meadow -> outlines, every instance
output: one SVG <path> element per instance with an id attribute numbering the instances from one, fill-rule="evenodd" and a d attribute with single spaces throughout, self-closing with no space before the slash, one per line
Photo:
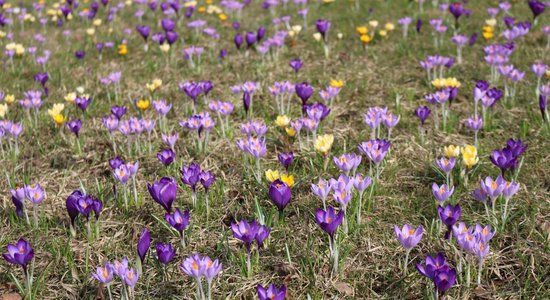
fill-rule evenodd
<path id="1" fill-rule="evenodd" d="M 550 128 L 546 97 L 550 97 L 550 8 L 542 1 L 346 0 L 100 0 L 26 1 L 0 0 L 0 149 L 0 253 L 0 299 L 549 299 L 550 289 Z"/>

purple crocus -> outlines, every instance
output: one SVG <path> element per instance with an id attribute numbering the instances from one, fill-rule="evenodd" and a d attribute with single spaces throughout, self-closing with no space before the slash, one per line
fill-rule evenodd
<path id="1" fill-rule="evenodd" d="M 152 198 L 166 210 L 167 213 L 171 211 L 172 204 L 176 198 L 177 186 L 174 178 L 164 177 L 159 180 L 159 181 L 152 184 L 147 184 L 148 189 L 150 194 Z"/>
<path id="2" fill-rule="evenodd" d="M 420 120 L 421 122 L 421 125 L 424 125 L 431 112 L 429 108 L 426 106 L 420 106 L 416 109 L 415 114 Z"/>
<path id="3" fill-rule="evenodd" d="M 257 291 L 259 300 L 284 300 L 286 295 L 286 286 L 282 284 L 280 288 L 279 288 L 274 284 L 270 284 L 269 288 L 265 289 L 262 285 L 258 284 L 257 287 Z"/>
<path id="4" fill-rule="evenodd" d="M 66 127 L 72 132 L 76 135 L 77 139 L 78 138 L 82 123 L 80 119 L 75 119 L 77 120 L 72 119 L 74 120 L 71 120 L 66 123 Z"/>
<path id="5" fill-rule="evenodd" d="M 430 279 L 434 283 L 435 291 L 440 295 L 442 295 L 449 289 L 453 286 L 456 280 L 456 270 L 449 267 L 444 257 L 443 253 L 438 253 L 436 257 L 427 256 L 425 260 L 425 266 L 418 263 L 416 265 L 418 272 L 422 275 Z"/>
<path id="6" fill-rule="evenodd" d="M 539 15 L 543 13 L 545 9 L 545 4 L 538 0 L 529 0 L 528 3 L 529 7 L 531 10 L 533 15 L 533 19 L 536 19 Z"/>
<path id="7" fill-rule="evenodd" d="M 8 244 L 7 249 L 8 253 L 3 254 L 4 259 L 8 262 L 12 264 L 21 266 L 24 270 L 26 275 L 27 266 L 32 260 L 34 256 L 34 251 L 30 244 L 24 239 L 20 238 L 16 244 Z"/>
<path id="8" fill-rule="evenodd" d="M 181 181 L 192 189 L 193 197 L 193 205 L 195 208 L 196 204 L 196 187 L 200 180 L 200 177 L 201 169 L 199 165 L 195 163 L 191 163 L 190 165 L 184 165 L 180 171 L 181 177 Z"/>
<path id="9" fill-rule="evenodd" d="M 294 154 L 291 152 L 284 152 L 278 154 L 278 158 L 279 162 L 283 165 L 287 172 L 291 164 L 293 163 L 294 159 Z"/>
<path id="10" fill-rule="evenodd" d="M 116 105 L 111 107 L 111 114 L 117 118 L 119 120 L 124 116 L 127 111 L 127 108 L 123 106 L 118 106 Z"/>
<path id="11" fill-rule="evenodd" d="M 289 64 L 290 66 L 295 72 L 296 74 L 301 69 L 303 64 L 301 60 L 297 58 L 296 59 L 292 59 Z"/>
<path id="12" fill-rule="evenodd" d="M 249 223 L 245 220 L 242 220 L 237 223 L 231 223 L 231 227 L 234 237 L 240 240 L 244 243 L 248 253 L 250 256 L 252 242 L 254 241 L 259 228 L 258 223 L 257 225 L 256 219 Z"/>
<path id="13" fill-rule="evenodd" d="M 344 213 L 342 209 L 336 214 L 333 207 L 328 207 L 327 211 L 318 208 L 316 212 L 316 220 L 318 224 L 330 237 L 333 244 L 334 242 L 334 236 L 338 227 L 342 222 L 344 217 Z"/>
<path id="14" fill-rule="evenodd" d="M 138 241 L 137 248 L 137 252 L 140 259 L 141 264 L 143 265 L 144 261 L 145 261 L 146 255 L 150 247 L 151 239 L 149 230 L 146 228 L 144 228 L 141 233 Z"/>
<path id="15" fill-rule="evenodd" d="M 446 184 L 441 184 L 443 185 L 439 186 L 435 183 L 433 183 L 432 188 L 432 192 L 437 201 L 440 205 L 450 198 L 454 191 L 454 187 L 449 188 Z"/>
<path id="16" fill-rule="evenodd" d="M 302 101 L 302 105 L 305 105 L 310 97 L 311 97 L 313 93 L 313 89 L 309 84 L 308 82 L 303 82 L 295 85 L 295 91 L 297 95 L 301 100 Z"/>
<path id="17" fill-rule="evenodd" d="M 168 166 L 174 161 L 175 155 L 174 151 L 171 149 L 164 149 L 157 153 L 157 157 L 158 159 L 163 165 Z"/>
<path id="18" fill-rule="evenodd" d="M 46 88 L 46 83 L 49 79 L 48 73 L 46 72 L 39 72 L 34 76 L 34 80 L 40 83 L 44 90 L 45 95 L 46 97 L 49 96 L 49 91 L 47 87 Z"/>
<path id="19" fill-rule="evenodd" d="M 327 20 L 322 19 L 318 19 L 316 22 L 316 28 L 317 30 L 322 36 L 325 41 L 326 42 L 328 30 L 330 29 L 331 24 L 332 23 Z"/>
<path id="20" fill-rule="evenodd" d="M 423 227 L 420 225 L 415 229 L 410 224 L 406 224 L 401 228 L 394 224 L 394 231 L 398 240 L 404 248 L 408 251 L 413 248 L 419 243 L 422 238 L 424 231 Z"/>
<path id="21" fill-rule="evenodd" d="M 113 278 L 114 273 L 113 268 L 113 267 L 110 263 L 106 263 L 105 265 L 97 267 L 96 272 L 91 272 L 91 276 L 103 284 L 107 286 L 109 285 Z"/>
<path id="22" fill-rule="evenodd" d="M 442 222 L 442 223 L 446 225 L 448 230 L 445 234 L 445 239 L 449 239 L 452 232 L 452 226 L 457 222 L 460 217 L 461 213 L 461 209 L 459 203 L 455 206 L 449 204 L 444 208 L 438 205 L 438 214 Z"/>
<path id="23" fill-rule="evenodd" d="M 187 210 L 182 213 L 177 207 L 174 212 L 175 213 L 171 214 L 167 212 L 165 216 L 166 221 L 175 229 L 180 233 L 180 235 L 182 242 L 182 246 L 185 247 L 184 232 L 187 227 L 189 223 L 190 218 L 190 214 L 188 210 Z"/>
<path id="24" fill-rule="evenodd" d="M 176 253 L 176 251 L 172 246 L 172 245 L 168 243 L 164 244 L 159 242 L 156 247 L 157 257 L 160 263 L 161 263 L 166 266 L 167 265 L 171 262 L 174 257 Z"/>
<path id="25" fill-rule="evenodd" d="M 271 200 L 275 205 L 278 209 L 280 214 L 282 214 L 284 208 L 290 203 L 291 197 L 291 190 L 289 186 L 285 183 L 279 179 L 277 179 L 270 184 L 269 189 L 269 196 Z"/>

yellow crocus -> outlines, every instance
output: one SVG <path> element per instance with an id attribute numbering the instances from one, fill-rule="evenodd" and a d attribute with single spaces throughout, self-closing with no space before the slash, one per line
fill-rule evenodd
<path id="1" fill-rule="evenodd" d="M 150 104 L 150 101 L 147 99 L 142 99 L 136 102 L 136 106 L 142 111 L 143 111 L 147 110 Z"/>
<path id="2" fill-rule="evenodd" d="M 221 13 L 218 15 L 219 20 L 221 21 L 225 21 L 227 20 L 227 16 L 225 14 Z"/>
<path id="3" fill-rule="evenodd" d="M 67 94 L 64 98 L 67 102 L 72 103 L 74 103 L 76 99 L 77 96 L 75 92 L 71 92 Z"/>
<path id="4" fill-rule="evenodd" d="M 296 133 L 295 129 L 291 127 L 287 127 L 286 129 L 285 127 L 285 130 L 288 136 L 292 137 L 296 136 L 297 133 Z"/>
<path id="5" fill-rule="evenodd" d="M 317 32 L 313 34 L 313 38 L 317 41 L 321 41 L 322 37 L 322 35 L 318 32 Z"/>
<path id="6" fill-rule="evenodd" d="M 7 113 L 8 109 L 8 108 L 7 104 L 0 104 L 0 118 L 4 118 Z"/>
<path id="7" fill-rule="evenodd" d="M 62 114 L 56 114 L 51 116 L 54 122 L 59 126 L 60 126 L 64 123 L 66 119 L 65 118 Z"/>
<path id="8" fill-rule="evenodd" d="M 387 31 L 385 30 L 380 30 L 379 33 L 380 36 L 385 37 L 387 36 Z"/>
<path id="9" fill-rule="evenodd" d="M 449 158 L 454 157 L 458 157 L 460 153 L 460 146 L 450 145 L 445 147 L 444 148 L 444 152 L 446 157 Z"/>
<path id="10" fill-rule="evenodd" d="M 266 179 L 270 182 L 272 182 L 280 178 L 280 176 L 278 170 L 273 170 L 269 169 L 265 171 L 265 173 Z"/>
<path id="11" fill-rule="evenodd" d="M 315 142 L 315 150 L 325 155 L 329 152 L 331 148 L 334 141 L 334 136 L 331 134 L 324 134 L 326 135 L 322 135 L 318 136 Z"/>
<path id="12" fill-rule="evenodd" d="M 385 27 L 385 30 L 389 31 L 393 31 L 395 29 L 395 25 L 393 23 L 389 22 L 387 23 L 386 23 L 384 27 Z"/>
<path id="13" fill-rule="evenodd" d="M 477 156 L 477 150 L 475 146 L 471 145 L 467 145 L 463 147 L 460 152 L 461 152 L 463 156 Z"/>
<path id="14" fill-rule="evenodd" d="M 4 99 L 7 104 L 12 104 L 15 100 L 15 96 L 13 94 L 9 94 L 5 96 L 5 99 Z"/>
<path id="15" fill-rule="evenodd" d="M 369 25 L 374 28 L 378 27 L 379 23 L 377 20 L 371 20 L 373 21 L 369 21 Z"/>
<path id="16" fill-rule="evenodd" d="M 285 115 L 281 115 L 277 117 L 275 123 L 278 127 L 283 128 L 288 126 L 290 122 L 290 118 Z"/>
<path id="17" fill-rule="evenodd" d="M 118 54 L 122 56 L 124 56 L 128 54 L 128 49 L 126 44 L 122 44 L 118 45 Z"/>
<path id="18" fill-rule="evenodd" d="M 344 82 L 343 80 L 333 79 L 330 82 L 330 86 L 332 86 L 334 88 L 342 88 L 344 86 Z"/>
<path id="19" fill-rule="evenodd" d="M 360 35 L 366 35 L 368 32 L 368 27 L 364 26 L 360 26 L 356 27 L 356 32 Z"/>
<path id="20" fill-rule="evenodd" d="M 161 51 L 166 53 L 167 52 L 170 50 L 170 44 L 166 43 L 162 43 L 164 44 L 160 45 L 160 49 Z"/>
<path id="21" fill-rule="evenodd" d="M 361 42 L 366 45 L 367 44 L 369 44 L 373 39 L 373 37 L 367 34 L 366 35 L 362 35 L 360 38 Z"/>
<path id="22" fill-rule="evenodd" d="M 282 174 L 281 178 L 281 182 L 282 181 L 288 185 L 290 187 L 294 186 L 295 182 L 294 177 L 293 175 Z"/>

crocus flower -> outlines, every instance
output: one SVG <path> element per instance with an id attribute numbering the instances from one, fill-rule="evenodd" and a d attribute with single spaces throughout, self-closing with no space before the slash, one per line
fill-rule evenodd
<path id="1" fill-rule="evenodd" d="M 183 241 L 184 232 L 187 227 L 189 223 L 190 218 L 190 214 L 188 210 L 187 210 L 182 213 L 177 207 L 174 212 L 175 213 L 171 214 L 167 212 L 165 216 L 166 221 L 175 229 L 179 232 L 181 237 L 182 237 L 182 242 L 184 246 L 184 239 Z"/>
<path id="2" fill-rule="evenodd" d="M 97 267 L 96 272 L 91 272 L 91 276 L 103 284 L 108 285 L 109 285 L 113 278 L 113 267 L 110 263 L 107 263 L 103 266 L 101 266 Z"/>
<path id="3" fill-rule="evenodd" d="M 280 153 L 278 154 L 278 158 L 279 162 L 283 165 L 287 172 L 291 164 L 293 163 L 294 159 L 294 154 L 291 152 L 288 152 L 284 153 Z"/>
<path id="4" fill-rule="evenodd" d="M 177 186 L 174 178 L 163 177 L 159 181 L 152 184 L 147 184 L 148 189 L 151 196 L 154 200 L 164 208 L 167 212 L 171 212 L 171 207 L 173 202 L 176 198 Z"/>
<path id="5" fill-rule="evenodd" d="M 405 224 L 401 229 L 396 225 L 394 225 L 394 231 L 398 240 L 405 249 L 409 250 L 415 247 L 419 243 L 422 238 L 424 231 L 423 227 L 420 225 L 417 229 L 413 228 L 410 224 Z"/>
<path id="6" fill-rule="evenodd" d="M 116 106 L 111 107 L 111 114 L 116 117 L 116 118 L 120 120 L 125 114 L 127 110 L 127 108 L 123 106 L 118 106 L 114 105 Z"/>
<path id="7" fill-rule="evenodd" d="M 443 171 L 446 175 L 447 176 L 449 176 L 455 165 L 456 161 L 455 157 L 445 158 L 447 157 L 442 157 L 438 160 L 436 160 L 436 164 L 442 172 Z"/>
<path id="8" fill-rule="evenodd" d="M 429 108 L 426 106 L 420 106 L 416 109 L 415 114 L 420 120 L 421 121 L 421 125 L 424 125 L 425 122 L 429 116 L 431 112 Z"/>
<path id="9" fill-rule="evenodd" d="M 195 254 L 185 259 L 180 266 L 183 272 L 189 276 L 199 281 L 202 276 L 203 276 L 206 269 L 206 264 L 204 264 L 202 258 L 197 254 Z"/>
<path id="10" fill-rule="evenodd" d="M 291 197 L 291 190 L 289 186 L 285 183 L 279 179 L 277 179 L 270 184 L 269 191 L 269 196 L 272 202 L 277 206 L 280 213 L 282 213 L 283 209 L 290 203 Z"/>
<path id="11" fill-rule="evenodd" d="M 71 120 L 66 123 L 67 128 L 77 136 L 75 137 L 78 137 L 82 124 L 81 120 L 79 119 L 75 120 Z"/>
<path id="12" fill-rule="evenodd" d="M 327 33 L 330 28 L 331 24 L 328 20 L 320 19 L 316 21 L 316 27 L 317 31 L 321 34 L 324 40 L 326 41 L 327 37 Z"/>
<path id="13" fill-rule="evenodd" d="M 122 278 L 124 282 L 128 287 L 133 288 L 137 282 L 139 275 L 137 272 L 134 268 L 129 268 L 131 269 L 126 269 L 126 270 Z"/>
<path id="14" fill-rule="evenodd" d="M 174 151 L 171 149 L 165 149 L 157 153 L 157 157 L 158 159 L 163 165 L 168 166 L 174 161 L 175 155 Z"/>
<path id="15" fill-rule="evenodd" d="M 257 287 L 257 291 L 259 300 L 284 300 L 286 295 L 286 286 L 282 284 L 280 288 L 279 288 L 274 284 L 270 284 L 269 288 L 265 289 L 262 285 L 258 284 Z"/>
<path id="16" fill-rule="evenodd" d="M 443 185 L 439 186 L 435 183 L 433 183 L 432 188 L 432 192 L 434 196 L 439 204 L 443 204 L 446 200 L 450 198 L 454 191 L 454 187 L 449 188 L 446 184 L 441 184 Z"/>
<path id="17" fill-rule="evenodd" d="M 176 251 L 172 246 L 172 245 L 168 243 L 164 244 L 159 242 L 156 247 L 157 256 L 159 261 L 160 262 L 164 265 L 166 265 L 171 262 L 174 257 L 176 253 Z"/>
<path id="18" fill-rule="evenodd" d="M 481 188 L 486 195 L 494 202 L 498 196 L 500 196 L 505 187 L 505 181 L 504 179 L 500 174 L 495 181 L 489 176 L 486 177 L 485 180 L 481 180 L 481 185 L 480 183 Z"/>
<path id="19" fill-rule="evenodd" d="M 250 253 L 251 247 L 252 242 L 254 241 L 259 228 L 259 227 L 255 219 L 250 224 L 246 220 L 242 220 L 237 223 L 231 223 L 231 227 L 234 237 L 240 240 L 244 243 L 248 253 Z"/>
<path id="20" fill-rule="evenodd" d="M 531 10 L 533 15 L 533 19 L 536 19 L 539 15 L 543 13 L 545 9 L 545 4 L 538 0 L 529 0 L 528 3 L 529 7 Z"/>
<path id="21" fill-rule="evenodd" d="M 24 205 L 26 197 L 25 194 L 25 189 L 26 188 L 22 187 L 21 188 L 11 189 L 10 190 L 12 197 L 12 201 L 16 208 L 16 212 L 19 217 L 23 216 L 23 212 L 25 209 L 25 205 Z"/>
<path id="22" fill-rule="evenodd" d="M 149 230 L 146 228 L 144 228 L 141 233 L 138 241 L 137 248 L 137 252 L 140 259 L 142 266 L 145 260 L 146 256 L 146 255 L 150 247 L 151 239 Z"/>
<path id="23" fill-rule="evenodd" d="M 316 214 L 316 220 L 318 224 L 330 237 L 332 242 L 334 240 L 334 235 L 338 227 L 342 222 L 344 217 L 344 213 L 341 209 L 336 215 L 334 208 L 328 207 L 329 208 L 325 211 L 319 208 L 317 209 Z"/>
<path id="24" fill-rule="evenodd" d="M 25 186 L 25 194 L 27 199 L 33 203 L 33 205 L 37 205 L 43 202 L 45 195 L 44 191 L 39 183 L 33 186 Z"/>
<path id="25" fill-rule="evenodd" d="M 299 59 L 292 59 L 289 64 L 291 68 L 296 72 L 294 73 L 298 73 L 298 72 L 301 68 L 303 64 L 301 60 Z"/>
<path id="26" fill-rule="evenodd" d="M 438 205 L 438 214 L 442 222 L 442 223 L 446 225 L 448 229 L 446 233 L 445 234 L 445 239 L 449 239 L 452 231 L 452 226 L 457 222 L 460 217 L 461 213 L 461 209 L 459 204 L 458 203 L 455 207 L 450 204 L 449 204 L 444 208 Z"/>
<path id="27" fill-rule="evenodd" d="M 7 249 L 8 253 L 3 254 L 3 256 L 6 261 L 15 265 L 20 265 L 26 272 L 27 266 L 32 260 L 34 256 L 34 251 L 31 246 L 25 239 L 21 238 L 16 244 L 8 244 Z"/>
<path id="28" fill-rule="evenodd" d="M 295 91 L 297 95 L 301 100 L 302 101 L 302 105 L 305 105 L 310 97 L 311 97 L 313 93 L 313 89 L 307 82 L 303 82 L 295 85 Z"/>
<path id="29" fill-rule="evenodd" d="M 495 149 L 490 156 L 490 158 L 491 162 L 501 170 L 501 174 L 504 175 L 505 171 L 510 168 L 514 166 L 516 162 L 516 158 L 514 157 L 512 152 L 509 149 L 505 148 L 501 150 Z"/>
<path id="30" fill-rule="evenodd" d="M 264 225 L 260 225 L 256 234 L 255 238 L 258 248 L 258 249 L 263 248 L 264 242 L 268 237 L 271 231 L 271 228 L 267 227 Z"/>

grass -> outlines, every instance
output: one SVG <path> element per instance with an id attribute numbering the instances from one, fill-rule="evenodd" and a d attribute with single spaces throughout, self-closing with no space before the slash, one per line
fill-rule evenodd
<path id="1" fill-rule="evenodd" d="M 149 53 L 143 51 L 141 38 L 133 31 L 129 37 L 121 31 L 139 24 L 133 16 L 135 4 L 119 12 L 112 23 L 106 25 L 104 9 L 98 15 L 104 22 L 91 37 L 84 31 L 92 25 L 76 18 L 59 28 L 50 23 L 45 30 L 37 24 L 13 25 L 14 41 L 27 47 L 38 44 L 32 38 L 37 32 L 46 35 L 46 42 L 38 48 L 52 51 L 48 65 L 50 95 L 39 112 L 37 125 L 27 124 L 24 111 L 15 103 L 9 107 L 8 120 L 24 120 L 24 132 L 20 140 L 21 155 L 7 157 L 0 162 L 1 176 L 0 247 L 25 237 L 35 249 L 35 299 L 89 299 L 106 297 L 106 291 L 89 275 L 99 264 L 126 256 L 135 262 L 138 236 L 145 226 L 151 231 L 152 245 L 136 288 L 136 299 L 191 299 L 195 290 L 194 281 L 181 273 L 179 264 L 194 252 L 220 259 L 224 269 L 214 282 L 214 299 L 255 299 L 257 284 L 286 284 L 291 299 L 430 298 L 431 283 L 414 270 L 414 263 L 422 262 L 425 256 L 444 250 L 452 266 L 456 266 L 455 244 L 446 243 L 432 225 L 437 217 L 430 184 L 445 181 L 435 168 L 434 159 L 442 155 L 442 146 L 473 144 L 473 134 L 461 122 L 473 112 L 472 89 L 477 79 L 489 79 L 489 69 L 483 61 L 482 47 L 503 38 L 487 42 L 480 37 L 474 46 L 463 49 L 464 61 L 447 72 L 462 83 L 445 131 L 434 130 L 433 118 L 427 124 L 426 144 L 421 145 L 414 108 L 426 104 L 422 96 L 433 91 L 418 63 L 429 54 L 456 55 L 449 33 L 441 50 L 434 50 L 428 19 L 443 15 L 428 2 L 422 15 L 414 3 L 402 1 L 371 1 L 356 10 L 353 1 L 341 0 L 329 5 L 310 4 L 308 28 L 304 28 L 295 43 L 288 43 L 278 61 L 261 59 L 259 53 L 237 53 L 232 45 L 233 31 L 230 21 L 220 22 L 215 15 L 197 13 L 193 18 L 204 18 L 222 34 L 214 49 L 206 49 L 200 69 L 191 69 L 181 57 L 182 41 L 166 55 L 151 43 Z M 520 176 L 521 191 L 512 199 L 514 206 L 507 224 L 490 242 L 491 252 L 485 265 L 481 287 L 458 284 L 448 292 L 448 298 L 544 299 L 550 297 L 550 206 L 548 154 L 549 130 L 541 121 L 534 93 L 536 80 L 529 68 L 534 61 L 548 62 L 546 40 L 540 29 L 549 20 L 544 14 L 529 34 L 518 42 L 510 63 L 528 74 L 519 84 L 517 98 L 506 106 L 501 102 L 491 109 L 491 129 L 480 131 L 479 163 L 466 182 L 458 183 L 451 202 L 462 204 L 462 222 L 488 224 L 483 207 L 468 195 L 482 178 L 499 174 L 488 158 L 493 149 L 503 147 L 508 137 L 520 138 L 529 144 Z M 392 133 L 392 145 L 379 182 L 364 205 L 362 224 L 355 224 L 355 198 L 348 214 L 349 234 L 340 233 L 340 270 L 332 277 L 327 237 L 315 222 L 314 211 L 323 204 L 310 192 L 310 183 L 340 175 L 332 161 L 323 172 L 323 158 L 312 149 L 298 150 L 298 144 L 273 125 L 277 115 L 274 100 L 266 88 L 275 81 L 310 82 L 317 90 L 328 85 L 331 78 L 346 81 L 330 116 L 321 124 L 323 132 L 336 136 L 331 153 L 358 152 L 356 146 L 371 135 L 362 118 L 368 107 L 385 106 L 402 118 Z M 124 156 L 126 161 L 140 160 L 137 182 L 139 204 L 125 211 L 120 188 L 111 172 L 107 161 L 114 156 L 107 131 L 102 127 L 100 116 L 107 115 L 112 104 L 129 106 L 128 115 L 139 116 L 130 100 L 150 96 L 144 85 L 157 77 L 164 83 L 154 97 L 165 98 L 175 106 L 168 115 L 169 131 L 180 133 L 174 165 L 167 168 L 158 163 L 156 152 L 164 147 L 158 131 L 153 134 L 153 151 L 149 153 L 145 142 L 142 151 Z M 234 141 L 241 136 L 237 126 L 246 120 L 240 98 L 229 91 L 229 86 L 251 80 L 260 82 L 262 89 L 254 96 L 254 118 L 263 119 L 271 127 L 267 136 L 268 154 L 262 160 L 262 168 L 280 169 L 275 155 L 282 151 L 294 151 L 297 158 L 290 171 L 297 179 L 283 222 L 276 222 L 276 210 L 268 198 L 266 181 L 259 185 L 245 166 Z M 163 209 L 150 198 L 146 185 L 164 176 L 179 178 L 180 165 L 196 162 L 204 169 L 212 170 L 218 179 L 210 193 L 210 215 L 207 223 L 203 191 L 199 192 L 199 206 L 192 210 L 190 190 L 179 183 L 176 207 L 191 210 L 191 223 L 186 235 L 187 248 L 182 249 L 177 235 L 163 223 Z M 177 89 L 178 82 L 210 79 L 215 84 L 211 99 L 230 100 L 236 105 L 226 140 L 215 127 L 206 153 L 197 153 L 192 143 L 195 134 L 185 132 L 178 124 L 187 115 L 189 99 Z M 257 202 L 273 228 L 265 248 L 253 257 L 253 276 L 246 277 L 245 248 L 231 235 L 231 221 L 257 218 Z M 103 200 L 104 208 L 92 238 L 88 241 L 85 224 L 78 220 L 76 237 L 71 237 L 64 199 L 77 187 Z M 82 154 L 78 154 L 74 138 L 67 130 L 61 134 L 45 111 L 80 86 L 94 98 L 85 115 L 67 103 L 64 114 L 83 121 L 81 136 Z M 40 207 L 39 228 L 28 225 L 15 215 L 8 188 L 39 182 L 46 189 L 46 199 Z M 14 69 L 6 59 L 0 77 L 1 89 L 22 99 L 24 91 L 40 88 L 31 77 L 41 70 L 28 53 L 14 60 Z M 356 36 L 355 27 L 376 19 L 382 25 L 407 15 L 425 20 L 420 34 L 410 30 L 408 40 L 402 39 L 399 27 L 386 38 L 377 36 L 365 52 Z M 410 256 L 407 277 L 401 274 L 405 252 L 394 237 L 393 224 L 421 224 L 429 230 Z M 255 30 L 260 24 L 268 27 L 268 36 L 275 34 L 270 15 L 255 3 L 243 11 L 242 30 Z M 488 5 L 496 6 L 496 0 L 468 4 L 473 16 L 461 20 L 461 33 L 481 32 Z M 332 21 L 330 33 L 331 57 L 324 59 L 322 45 L 310 37 L 314 33 L 313 20 L 323 17 Z M 16 292 L 10 272 L 21 280 L 23 272 L 6 262 L 0 264 L 0 294 Z M 157 261 L 154 246 L 158 242 L 169 242 L 177 248 L 176 258 L 164 271 Z M 125 37 L 128 41 L 129 55 L 120 58 L 115 49 L 105 49 L 99 61 L 94 42 L 114 41 L 118 44 Z M 104 88 L 97 79 L 120 69 L 122 95 L 116 100 L 112 87 Z M 196 36 L 179 24 L 186 46 L 193 44 L 208 46 L 209 38 Z M 526 4 L 517 1 L 511 11 L 520 21 L 531 18 Z M 277 7 L 276 16 L 292 15 L 291 24 L 302 24 L 290 2 L 287 8 Z M 305 62 L 299 74 L 293 73 L 287 63 L 297 56 Z M 145 14 L 142 24 L 155 25 L 161 14 Z M 229 48 L 229 56 L 220 64 L 216 53 L 222 48 Z M 296 97 L 289 117 L 298 118 L 301 111 Z M 87 54 L 83 61 L 74 60 L 74 51 L 83 49 Z M 119 152 L 125 153 L 125 140 L 118 134 Z M 111 286 L 118 299 L 120 279 Z M 69 39 L 61 36 L 64 29 L 73 31 Z M 359 169 L 368 174 L 368 162 Z M 118 199 L 112 190 L 115 184 L 119 191 Z M 152 107 L 144 114 L 154 117 Z M 367 201 L 372 201 L 371 210 L 367 212 Z M 207 110 L 200 99 L 199 110 Z M 0 42 L 3 47 L 9 42 L 4 38 Z M 400 94 L 399 108 L 394 100 Z M 339 41 L 336 33 L 344 33 Z"/>

